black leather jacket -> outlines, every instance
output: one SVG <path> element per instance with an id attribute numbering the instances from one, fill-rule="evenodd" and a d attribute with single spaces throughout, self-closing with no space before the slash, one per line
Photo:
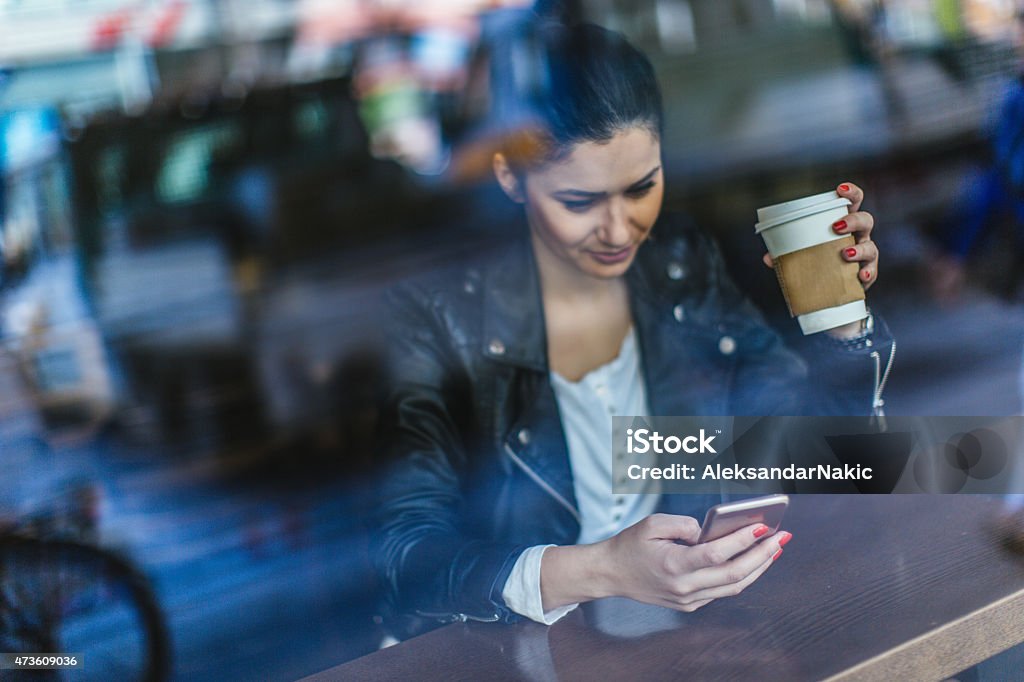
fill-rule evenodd
<path id="1" fill-rule="evenodd" d="M 391 628 L 405 637 L 426 625 L 408 617 L 428 618 L 430 622 L 514 619 L 500 597 L 506 578 L 522 550 L 535 544 L 574 544 L 580 527 L 566 443 L 548 373 L 544 322 L 536 266 L 526 238 L 474 263 L 452 268 L 398 288 L 391 296 L 393 382 L 383 431 L 393 465 L 383 480 L 372 549 L 390 604 Z M 802 358 L 786 347 L 730 280 L 716 246 L 702 233 L 678 218 L 663 217 L 626 275 L 651 414 L 658 415 L 868 414 L 878 397 L 877 379 L 891 359 L 892 341 L 883 324 L 877 323 L 870 342 L 850 347 L 815 334 Z"/>

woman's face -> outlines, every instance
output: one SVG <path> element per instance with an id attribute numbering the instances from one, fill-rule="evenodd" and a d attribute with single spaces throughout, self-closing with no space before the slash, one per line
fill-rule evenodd
<path id="1" fill-rule="evenodd" d="M 623 275 L 630 266 L 641 243 L 646 239 L 660 212 L 663 196 L 663 179 L 659 140 L 645 127 L 635 127 L 621 131 L 606 143 L 585 142 L 575 145 L 567 157 L 526 172 L 523 192 L 528 219 L 538 248 L 543 248 L 565 266 L 597 278 L 611 278 Z"/>

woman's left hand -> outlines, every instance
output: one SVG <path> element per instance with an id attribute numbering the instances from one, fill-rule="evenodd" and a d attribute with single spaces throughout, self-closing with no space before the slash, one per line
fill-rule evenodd
<path id="1" fill-rule="evenodd" d="M 874 284 L 878 275 L 879 251 L 871 236 L 875 221 L 871 214 L 860 210 L 864 195 L 863 189 L 851 183 L 842 183 L 837 188 L 838 196 L 851 200 L 850 213 L 832 225 L 833 231 L 840 235 L 851 234 L 855 237 L 855 245 L 844 250 L 840 255 L 844 260 L 859 263 L 858 278 L 865 290 Z M 773 261 L 770 255 L 766 253 L 763 258 L 766 265 L 773 268 Z"/>
<path id="2" fill-rule="evenodd" d="M 852 234 L 855 239 L 855 245 L 843 251 L 842 257 L 846 260 L 859 263 L 858 276 L 865 290 L 874 284 L 878 274 L 879 251 L 871 236 L 875 221 L 871 214 L 860 210 L 864 195 L 863 189 L 851 183 L 842 183 L 837 188 L 838 195 L 851 201 L 850 212 L 846 217 L 833 224 L 832 228 L 838 234 Z"/>

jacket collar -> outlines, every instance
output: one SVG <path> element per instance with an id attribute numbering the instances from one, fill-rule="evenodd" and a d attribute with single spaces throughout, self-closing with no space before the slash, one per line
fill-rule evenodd
<path id="1" fill-rule="evenodd" d="M 494 361 L 548 373 L 546 331 L 537 265 L 529 237 L 529 231 L 524 220 L 519 237 L 510 241 L 489 264 L 486 270 L 483 297 L 484 308 L 482 345 L 481 352 Z M 651 279 L 647 261 L 651 260 L 657 246 L 649 239 L 641 248 L 626 276 L 634 323 L 638 329 L 642 353 L 645 331 L 656 319 L 658 298 L 657 289 Z"/>
<path id="2" fill-rule="evenodd" d="M 519 235 L 502 248 L 493 260 L 488 263 L 483 294 L 484 312 L 482 351 L 486 356 L 496 361 L 543 372 L 547 371 L 546 335 L 538 271 L 529 238 L 529 231 L 524 225 L 518 229 Z"/>

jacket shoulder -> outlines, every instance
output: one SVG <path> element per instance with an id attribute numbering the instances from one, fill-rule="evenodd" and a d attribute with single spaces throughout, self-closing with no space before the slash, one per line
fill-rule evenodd
<path id="1" fill-rule="evenodd" d="M 397 325 L 406 334 L 410 333 L 422 339 L 440 333 L 457 346 L 473 343 L 483 316 L 482 296 L 486 283 L 486 272 L 506 266 L 506 248 L 499 244 L 488 244 L 468 255 L 449 259 L 406 277 L 394 284 L 387 293 L 388 316 L 392 325 Z"/>
<path id="2" fill-rule="evenodd" d="M 713 240 L 689 217 L 680 213 L 666 213 L 661 216 L 652 230 L 651 236 L 638 255 L 638 265 L 647 280 L 656 290 L 672 296 L 690 290 L 698 291 L 709 286 L 712 282 L 719 255 L 719 251 Z"/>
<path id="3" fill-rule="evenodd" d="M 433 262 L 400 279 L 389 288 L 388 295 L 389 302 L 427 306 L 436 305 L 450 300 L 458 294 L 472 294 L 480 286 L 482 275 L 488 268 L 499 266 L 500 248 L 492 244 L 482 247 L 470 255 L 462 254 L 445 258 L 439 262 Z"/>

